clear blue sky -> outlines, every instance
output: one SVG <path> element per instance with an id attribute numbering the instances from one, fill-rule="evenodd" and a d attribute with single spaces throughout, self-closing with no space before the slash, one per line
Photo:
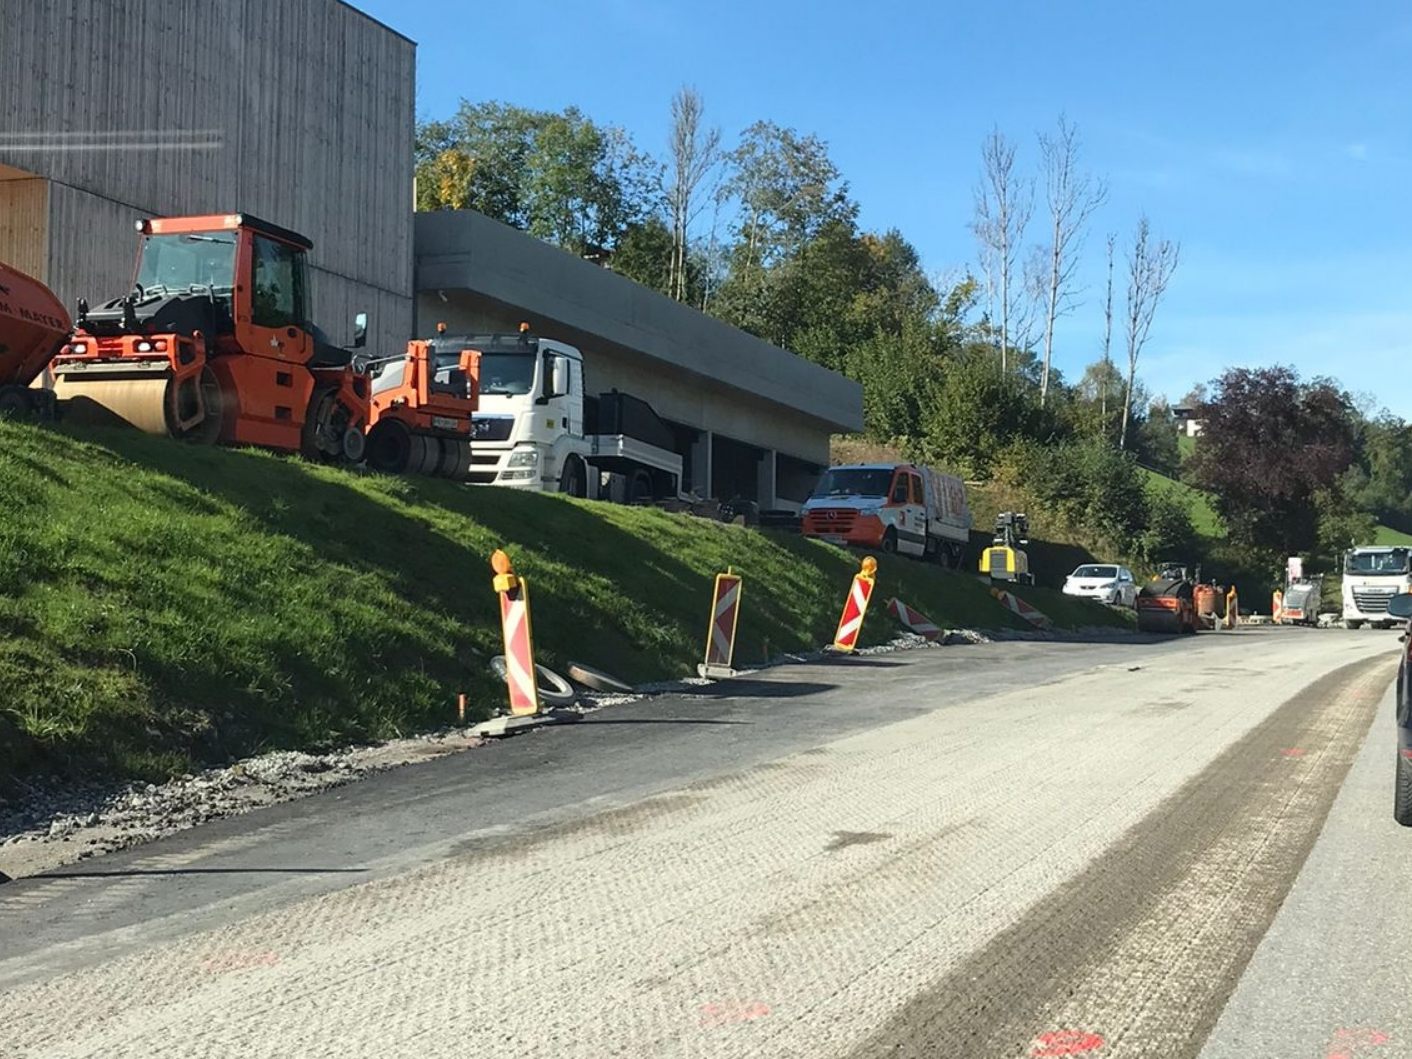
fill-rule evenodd
<path id="1" fill-rule="evenodd" d="M 359 0 L 360 7 L 419 42 L 418 117 L 449 116 L 462 96 L 552 109 L 575 104 L 592 118 L 626 127 L 641 148 L 664 153 L 670 95 L 683 82 L 695 84 L 727 138 L 762 117 L 822 136 L 851 185 L 865 227 L 901 229 L 935 272 L 964 268 L 976 259 L 969 223 L 980 141 L 993 124 L 1020 141 L 1032 165 L 1035 134 L 1064 110 L 1081 128 L 1089 164 L 1111 184 L 1110 202 L 1097 219 L 1084 259 L 1084 302 L 1061 327 L 1055 360 L 1071 379 L 1099 352 L 1102 235 L 1110 227 L 1126 234 L 1144 209 L 1158 231 L 1182 242 L 1182 261 L 1138 371 L 1153 391 L 1177 397 L 1230 364 L 1294 363 L 1304 375 L 1327 374 L 1412 418 L 1412 391 L 1405 372 L 1412 335 L 1412 7 L 1396 0 L 1345 3 L 1179 2 L 852 3 L 839 0 L 684 3 L 620 0 L 471 5 L 460 0 Z"/>

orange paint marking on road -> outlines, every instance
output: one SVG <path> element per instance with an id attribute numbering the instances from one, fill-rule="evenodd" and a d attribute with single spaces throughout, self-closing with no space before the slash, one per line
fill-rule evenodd
<path id="1" fill-rule="evenodd" d="M 1304 756 L 1307 752 L 1304 748 L 1294 747 L 1280 749 L 1280 754 L 1287 758 L 1296 758 Z"/>
<path id="2" fill-rule="evenodd" d="M 1325 1059 L 1356 1059 L 1369 1053 L 1369 1049 L 1379 1048 L 1391 1042 L 1390 1035 L 1382 1031 L 1369 1028 L 1339 1028 L 1333 1035 L 1326 1050 Z"/>
<path id="3" fill-rule="evenodd" d="M 1104 1038 L 1098 1034 L 1075 1029 L 1065 1029 L 1042 1034 L 1037 1037 L 1029 1053 L 1030 1059 L 1055 1059 L 1068 1056 L 1087 1054 L 1100 1050 L 1106 1043 Z"/>

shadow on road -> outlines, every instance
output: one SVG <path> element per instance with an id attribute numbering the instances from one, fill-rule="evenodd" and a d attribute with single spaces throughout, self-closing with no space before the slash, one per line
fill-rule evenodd
<path id="1" fill-rule="evenodd" d="M 369 869 L 361 867 L 341 868 L 319 867 L 254 867 L 250 868 L 202 868 L 134 869 L 103 871 L 57 871 L 34 876 L 33 880 L 56 880 L 76 878 L 117 878 L 124 877 L 259 874 L 339 874 L 364 873 Z"/>
<path id="2" fill-rule="evenodd" d="M 688 699 L 735 698 L 792 698 L 818 694 L 837 689 L 838 685 L 830 683 L 808 682 L 778 682 L 739 680 L 725 680 L 715 684 L 677 693 L 680 697 Z"/>
<path id="3" fill-rule="evenodd" d="M 583 723 L 593 725 L 633 725 L 644 724 L 651 725 L 656 724 L 679 725 L 748 725 L 753 722 L 745 720 L 671 718 L 631 718 L 593 719 L 585 718 Z"/>

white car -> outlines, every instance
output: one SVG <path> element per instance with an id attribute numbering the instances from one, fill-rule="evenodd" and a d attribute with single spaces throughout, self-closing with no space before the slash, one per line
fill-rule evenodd
<path id="1" fill-rule="evenodd" d="M 1122 566 L 1103 564 L 1087 564 L 1079 567 L 1067 577 L 1063 589 L 1064 594 L 1096 599 L 1114 606 L 1135 607 L 1138 588 L 1131 571 Z"/>

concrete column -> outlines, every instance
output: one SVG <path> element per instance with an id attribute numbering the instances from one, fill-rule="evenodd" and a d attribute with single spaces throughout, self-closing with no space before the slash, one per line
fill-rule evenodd
<path id="1" fill-rule="evenodd" d="M 712 451 L 713 433 L 708 430 L 701 430 L 691 446 L 690 457 L 690 475 L 693 489 L 697 495 L 703 498 L 710 498 L 712 494 Z"/>
<path id="2" fill-rule="evenodd" d="M 777 455 L 776 451 L 772 449 L 766 449 L 759 461 L 760 465 L 757 475 L 757 500 L 762 510 L 776 508 Z"/>

